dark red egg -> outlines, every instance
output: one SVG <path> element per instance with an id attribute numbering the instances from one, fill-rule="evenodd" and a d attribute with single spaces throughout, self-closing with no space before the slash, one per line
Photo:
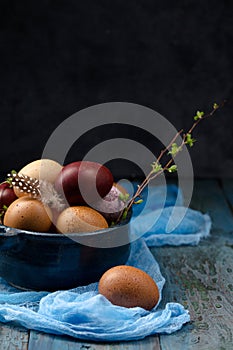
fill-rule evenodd
<path id="1" fill-rule="evenodd" d="M 57 178 L 55 182 L 55 189 L 60 195 L 65 196 L 67 201 L 68 201 L 69 205 L 79 205 L 86 204 L 90 205 L 98 200 L 99 196 L 103 198 L 110 190 L 113 184 L 113 178 L 112 174 L 108 168 L 100 164 L 95 162 L 85 161 L 77 161 L 69 164 L 63 167 Z"/>
<path id="2" fill-rule="evenodd" d="M 15 194 L 13 188 L 6 182 L 0 184 L 0 210 L 2 210 L 4 205 L 5 206 L 8 207 L 10 204 L 18 198 Z"/>

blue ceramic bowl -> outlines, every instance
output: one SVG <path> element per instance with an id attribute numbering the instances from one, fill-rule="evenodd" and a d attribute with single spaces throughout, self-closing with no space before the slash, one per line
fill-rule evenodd
<path id="1" fill-rule="evenodd" d="M 126 221 L 114 227 L 89 233 L 75 233 L 70 235 L 71 239 L 68 235 L 53 233 L 39 233 L 10 228 L 0 224 L 0 276 L 4 278 L 7 282 L 21 289 L 53 291 L 58 290 L 68 289 L 98 281 L 104 272 L 110 268 L 117 265 L 125 264 L 128 258 L 130 251 L 130 246 L 128 232 L 129 217 Z"/>

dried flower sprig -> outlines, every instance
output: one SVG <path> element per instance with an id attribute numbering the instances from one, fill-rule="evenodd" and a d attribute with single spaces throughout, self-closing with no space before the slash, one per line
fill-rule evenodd
<path id="1" fill-rule="evenodd" d="M 151 164 L 152 169 L 140 185 L 138 185 L 136 192 L 128 202 L 124 209 L 120 213 L 116 223 L 125 218 L 129 210 L 133 204 L 137 204 L 142 202 L 140 196 L 142 192 L 149 182 L 165 172 L 173 173 L 177 171 L 177 166 L 174 162 L 174 158 L 182 151 L 185 145 L 192 147 L 196 140 L 192 136 L 193 131 L 202 120 L 208 118 L 212 116 L 221 108 L 226 104 L 226 99 L 220 104 L 214 103 L 211 111 L 206 114 L 202 111 L 197 111 L 193 118 L 194 122 L 188 131 L 184 134 L 183 129 L 179 130 L 170 142 L 160 153 L 156 161 Z M 161 160 L 166 154 L 171 157 L 163 167 L 161 161 Z M 182 134 L 182 141 L 180 145 L 176 144 L 177 137 Z"/>

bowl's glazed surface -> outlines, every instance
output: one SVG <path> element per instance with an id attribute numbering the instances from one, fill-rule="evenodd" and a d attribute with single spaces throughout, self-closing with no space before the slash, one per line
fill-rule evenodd
<path id="1" fill-rule="evenodd" d="M 68 235 L 52 233 L 42 233 L 32 232 L 15 229 L 0 225 L 0 276 L 4 278 L 7 282 L 21 289 L 53 291 L 63 289 L 68 289 L 98 281 L 103 273 L 108 269 L 117 265 L 125 264 L 128 258 L 130 251 L 130 246 L 128 234 L 128 223 L 103 230 L 89 233 L 70 234 L 71 239 Z"/>

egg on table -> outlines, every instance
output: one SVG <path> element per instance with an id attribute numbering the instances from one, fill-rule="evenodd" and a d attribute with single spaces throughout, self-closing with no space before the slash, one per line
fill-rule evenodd
<path id="1" fill-rule="evenodd" d="M 157 286 L 153 279 L 145 272 L 143 270 L 130 266 L 121 265 L 108 269 L 102 276 L 99 282 L 98 289 L 100 294 L 104 295 L 112 304 L 129 308 L 134 307 L 141 307 L 147 310 L 151 310 L 158 303 L 159 297 L 159 291 Z"/>
<path id="2" fill-rule="evenodd" d="M 7 226 L 14 228 L 31 231 L 40 232 L 48 232 L 50 228 L 51 224 L 52 213 L 50 209 L 42 204 L 39 200 L 28 197 L 22 197 L 17 199 L 12 203 L 10 205 L 7 210 L 5 214 L 3 223 Z"/>
<path id="3" fill-rule="evenodd" d="M 70 233 L 91 232 L 96 231 L 102 229 L 108 228 L 108 224 L 104 217 L 99 213 L 95 210 L 89 207 L 83 206 L 76 206 L 72 207 L 69 207 L 62 211 L 58 217 L 56 225 L 58 232 L 63 233 Z"/>

